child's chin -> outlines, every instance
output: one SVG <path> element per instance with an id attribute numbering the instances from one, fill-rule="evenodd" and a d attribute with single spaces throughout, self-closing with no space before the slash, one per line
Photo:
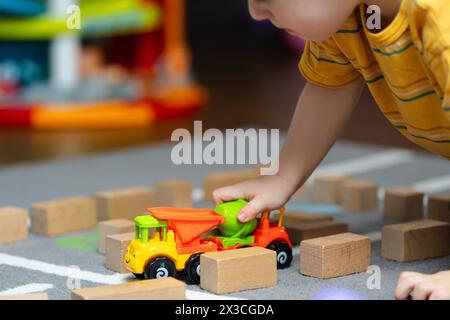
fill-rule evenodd
<path id="1" fill-rule="evenodd" d="M 317 41 L 324 41 L 330 38 L 333 34 L 312 34 L 314 35 L 309 35 L 302 37 L 308 40 Z"/>
<path id="2" fill-rule="evenodd" d="M 293 36 L 302 37 L 304 36 L 302 36 L 298 33 L 290 29 L 285 29 L 286 32 Z"/>

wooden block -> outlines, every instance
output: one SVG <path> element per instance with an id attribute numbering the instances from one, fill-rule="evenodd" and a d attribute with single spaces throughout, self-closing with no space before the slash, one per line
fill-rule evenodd
<path id="1" fill-rule="evenodd" d="M 156 201 L 159 206 L 164 206 L 184 208 L 192 208 L 192 195 L 193 187 L 191 182 L 180 180 L 163 180 L 165 181 L 160 181 L 155 185 L 156 193 Z"/>
<path id="2" fill-rule="evenodd" d="M 339 204 L 341 200 L 340 195 L 340 189 L 343 182 L 348 178 L 344 176 L 334 175 L 322 175 L 324 176 L 319 176 L 314 179 L 313 190 L 313 195 L 314 201 L 318 203 L 329 204 Z"/>
<path id="3" fill-rule="evenodd" d="M 423 214 L 423 198 L 424 194 L 411 188 L 407 187 L 397 187 L 386 190 L 385 194 L 384 203 L 384 217 L 387 219 L 400 222 L 416 220 L 421 219 Z"/>
<path id="4" fill-rule="evenodd" d="M 185 300 L 186 284 L 173 278 L 169 277 L 170 278 L 165 278 L 145 280 L 137 280 L 121 284 L 77 289 L 72 291 L 71 296 L 72 300 Z"/>
<path id="5" fill-rule="evenodd" d="M 105 254 L 106 250 L 106 237 L 111 235 L 134 232 L 135 228 L 135 225 L 133 221 L 125 219 L 115 219 L 111 220 L 108 220 L 98 223 L 99 245 L 98 249 L 100 254 Z"/>
<path id="6" fill-rule="evenodd" d="M 250 247 L 241 249 L 202 254 L 200 259 L 201 263 L 201 288 L 205 289 L 214 293 L 219 294 L 241 291 L 273 286 L 277 284 L 277 264 L 275 251 L 259 247 Z"/>
<path id="7" fill-rule="evenodd" d="M 329 221 L 334 220 L 332 216 L 326 214 L 297 211 L 287 211 L 284 216 L 283 223 L 284 227 L 295 228 L 301 226 L 307 223 L 325 221 Z M 274 215 L 274 220 L 278 220 L 278 215 Z"/>
<path id="8" fill-rule="evenodd" d="M 95 227 L 97 222 L 97 207 L 94 199 L 89 197 L 76 196 L 67 198 L 33 204 L 31 210 L 31 231 L 37 234 L 49 236 L 55 236 L 73 232 L 87 230 Z"/>
<path id="9" fill-rule="evenodd" d="M 372 181 L 364 180 L 350 180 L 350 179 L 341 183 L 341 202 L 343 207 L 346 211 L 351 213 L 362 212 L 374 211 L 378 209 L 378 184 Z"/>
<path id="10" fill-rule="evenodd" d="M 259 168 L 255 168 L 240 170 L 232 170 L 212 173 L 207 175 L 203 177 L 203 181 L 204 201 L 208 203 L 213 203 L 212 193 L 215 189 L 226 186 L 236 184 L 241 182 L 259 177 Z"/>
<path id="11" fill-rule="evenodd" d="M 365 272 L 371 261 L 370 238 L 352 233 L 343 233 L 334 235 L 306 240 L 301 242 L 300 247 L 300 272 L 305 275 L 324 279 L 342 276 L 360 272 Z"/>
<path id="12" fill-rule="evenodd" d="M 330 222 L 333 218 L 328 215 L 317 213 L 311 213 L 295 211 L 289 211 L 284 214 L 283 224 L 289 236 L 290 241 L 294 244 L 299 244 L 303 240 L 300 230 L 307 225 L 326 221 Z M 272 222 L 278 221 L 278 214 L 273 216 Z M 330 235 L 328 234 L 322 234 L 318 236 Z M 345 231 L 335 232 L 337 233 L 346 232 Z"/>
<path id="13" fill-rule="evenodd" d="M 0 244 L 2 244 L 20 241 L 27 239 L 28 235 L 28 211 L 24 209 L 10 206 L 11 207 L 0 207 Z"/>
<path id="14" fill-rule="evenodd" d="M 135 216 L 146 214 L 146 210 L 147 208 L 156 206 L 155 191 L 153 188 L 127 188 L 125 189 L 120 189 L 98 192 L 94 195 L 97 201 L 99 212 L 99 219 L 100 221 L 120 218 L 133 220 Z"/>
<path id="15" fill-rule="evenodd" d="M 420 220 L 418 221 L 396 224 L 384 226 L 382 230 L 382 256 L 388 259 L 404 262 L 431 258 L 450 255 L 450 225 L 445 222 L 434 220 Z"/>
<path id="16" fill-rule="evenodd" d="M 428 218 L 435 220 L 444 221 L 450 223 L 450 194 L 446 193 L 448 194 L 443 194 L 431 196 L 428 199 Z"/>
<path id="17" fill-rule="evenodd" d="M 135 236 L 135 232 L 131 233 L 125 233 L 108 236 L 106 238 L 106 248 L 105 253 L 106 257 L 105 262 L 105 266 L 109 269 L 121 273 L 129 273 L 125 265 L 124 259 L 124 255 L 126 254 L 128 247 L 131 241 Z"/>
<path id="18" fill-rule="evenodd" d="M 334 221 L 320 221 L 307 223 L 296 229 L 289 229 L 288 232 L 291 242 L 295 244 L 298 244 L 305 240 L 315 238 L 327 236 L 337 234 L 344 233 L 348 231 L 348 227 L 347 223 Z"/>
<path id="19" fill-rule="evenodd" d="M 0 295 L 0 300 L 48 300 L 48 294 L 45 292 L 41 292 L 43 293 L 32 293 L 28 294 L 12 295 Z"/>

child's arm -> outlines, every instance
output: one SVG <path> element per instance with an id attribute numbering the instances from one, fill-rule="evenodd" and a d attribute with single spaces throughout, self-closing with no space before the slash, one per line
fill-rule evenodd
<path id="1" fill-rule="evenodd" d="M 351 114 L 360 96 L 363 82 L 360 78 L 344 88 L 336 89 L 325 88 L 309 83 L 305 87 L 299 99 L 284 146 L 280 155 L 279 171 L 277 175 L 263 177 L 218 189 L 213 192 L 213 198 L 216 203 L 242 198 L 250 200 L 247 206 L 241 210 L 239 220 L 243 222 L 255 218 L 257 214 L 266 210 L 273 210 L 283 206 L 291 196 L 307 179 L 329 150 Z"/>

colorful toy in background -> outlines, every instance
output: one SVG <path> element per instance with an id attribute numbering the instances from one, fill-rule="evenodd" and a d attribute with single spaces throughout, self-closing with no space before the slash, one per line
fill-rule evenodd
<path id="1" fill-rule="evenodd" d="M 190 51 L 185 41 L 184 0 L 14 0 L 0 0 L 0 127 L 30 128 L 41 130 L 90 129 L 144 127 L 156 122 L 192 114 L 204 104 L 206 97 L 206 90 L 194 81 L 192 76 Z M 66 11 L 72 4 L 80 7 L 80 29 L 68 29 L 68 16 L 77 12 Z"/>
<path id="2" fill-rule="evenodd" d="M 292 260 L 292 245 L 282 223 L 285 208 L 280 209 L 279 217 L 277 222 L 270 222 L 269 212 L 263 213 L 260 219 L 241 224 L 237 219 L 239 211 L 248 203 L 244 200 L 237 200 L 218 205 L 214 210 L 206 209 L 187 209 L 163 207 L 148 208 L 149 215 L 135 217 L 136 230 L 135 239 L 131 241 L 125 256 L 125 262 L 129 271 L 135 274 L 137 278 L 142 279 L 173 277 L 179 272 L 184 271 L 188 282 L 198 284 L 200 280 L 200 255 L 204 253 L 255 246 L 262 246 L 277 252 L 277 267 L 280 269 L 289 267 Z M 208 236 L 204 235 L 216 227 L 220 230 L 220 235 L 213 234 Z M 155 229 L 153 236 L 149 239 L 149 229 Z"/>

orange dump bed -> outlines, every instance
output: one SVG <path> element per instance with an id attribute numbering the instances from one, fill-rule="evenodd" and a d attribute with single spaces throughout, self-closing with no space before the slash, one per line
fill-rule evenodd
<path id="1" fill-rule="evenodd" d="M 167 221 L 169 227 L 173 229 L 182 243 L 189 243 L 198 238 L 204 233 L 218 225 L 225 222 L 225 218 L 211 209 L 189 209 L 165 207 L 156 207 L 154 208 L 148 208 L 147 211 L 158 220 L 163 221 Z"/>

